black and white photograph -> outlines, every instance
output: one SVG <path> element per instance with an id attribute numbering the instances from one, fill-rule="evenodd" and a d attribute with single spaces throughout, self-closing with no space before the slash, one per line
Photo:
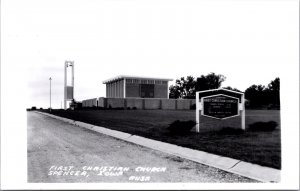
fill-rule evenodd
<path id="1" fill-rule="evenodd" d="M 137 189 L 194 189 L 198 190 L 259 189 L 299 189 L 299 0 L 242 0 L 238 1 L 226 0 L 82 0 L 3 0 L 1 4 L 1 189 L 7 190 L 16 189 L 98 189 L 116 189 L 120 190 Z"/>

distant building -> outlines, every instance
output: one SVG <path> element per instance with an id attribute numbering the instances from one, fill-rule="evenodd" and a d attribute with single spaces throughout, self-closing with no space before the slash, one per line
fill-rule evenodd
<path id="1" fill-rule="evenodd" d="M 169 95 L 168 90 L 168 82 L 173 80 L 172 79 L 156 78 L 144 77 L 130 76 L 126 76 L 122 75 L 103 81 L 103 84 L 106 84 L 106 97 L 109 98 L 168 98 Z"/>

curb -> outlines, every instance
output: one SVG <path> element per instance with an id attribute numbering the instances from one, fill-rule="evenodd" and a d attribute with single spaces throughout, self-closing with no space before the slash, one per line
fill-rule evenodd
<path id="1" fill-rule="evenodd" d="M 135 135 L 130 134 L 97 126 L 90 124 L 61 117 L 46 113 L 35 111 L 37 113 L 45 115 L 71 124 L 85 128 L 116 138 L 139 145 L 163 152 L 206 165 L 213 167 L 232 173 L 236 174 L 259 181 L 264 182 L 280 182 L 280 170 L 272 168 L 246 162 L 239 160 L 221 156 L 201 151 L 183 147 L 172 144 L 154 140 Z"/>

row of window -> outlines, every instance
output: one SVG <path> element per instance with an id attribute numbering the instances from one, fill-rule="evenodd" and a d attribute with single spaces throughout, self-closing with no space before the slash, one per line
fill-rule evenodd
<path id="1" fill-rule="evenodd" d="M 155 80 L 148 80 L 132 79 L 126 79 L 126 83 L 141 84 L 167 84 L 168 82 L 169 81 Z"/>

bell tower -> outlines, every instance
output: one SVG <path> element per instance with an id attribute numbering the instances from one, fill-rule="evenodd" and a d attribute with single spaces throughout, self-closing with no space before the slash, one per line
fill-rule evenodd
<path id="1" fill-rule="evenodd" d="M 64 108 L 66 111 L 67 107 L 67 101 L 73 100 L 74 98 L 74 61 L 65 61 L 64 72 Z M 72 67 L 72 74 L 71 72 L 72 77 L 72 81 L 71 85 L 68 85 L 67 82 L 67 69 L 70 67 Z"/>

